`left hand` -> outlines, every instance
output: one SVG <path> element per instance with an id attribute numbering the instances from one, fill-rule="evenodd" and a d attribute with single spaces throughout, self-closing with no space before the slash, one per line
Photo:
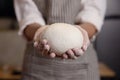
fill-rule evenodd
<path id="1" fill-rule="evenodd" d="M 74 48 L 67 51 L 65 51 L 67 52 L 62 55 L 64 59 L 72 58 L 73 59 L 77 59 L 77 57 L 78 57 L 84 54 L 84 53 L 87 49 L 90 43 L 90 42 L 87 31 L 82 28 L 80 27 L 82 26 L 76 25 L 74 26 L 76 27 L 82 32 L 84 40 L 83 38 L 83 44 L 81 48 Z"/>

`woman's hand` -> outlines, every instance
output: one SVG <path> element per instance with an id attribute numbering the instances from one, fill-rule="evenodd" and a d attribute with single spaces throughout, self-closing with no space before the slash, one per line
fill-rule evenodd
<path id="1" fill-rule="evenodd" d="M 83 44 L 81 48 L 74 48 L 67 51 L 65 51 L 67 52 L 62 55 L 64 57 L 62 58 L 69 59 L 67 58 L 77 59 L 77 57 L 82 56 L 80 55 L 84 55 L 83 54 L 87 49 L 88 45 L 89 47 L 90 42 L 87 31 L 86 31 L 82 28 L 80 27 L 82 26 L 76 25 L 74 26 L 76 27 L 82 32 L 84 40 L 83 38 Z"/>
<path id="2" fill-rule="evenodd" d="M 56 54 L 55 53 L 50 51 L 50 46 L 47 41 L 46 39 L 42 39 L 40 38 L 43 31 L 44 33 L 45 29 L 48 29 L 46 28 L 50 26 L 48 25 L 44 25 L 46 26 L 43 26 L 40 28 L 35 32 L 34 41 L 34 47 L 38 49 L 39 52 L 40 50 L 40 53 L 44 56 L 50 56 L 51 58 L 55 58 L 56 56 Z"/>
<path id="3" fill-rule="evenodd" d="M 50 51 L 50 46 L 47 41 L 46 39 L 42 39 L 44 40 L 40 39 L 42 32 L 44 32 L 45 29 L 48 29 L 46 28 L 50 26 L 48 25 L 45 26 L 43 26 L 37 30 L 35 34 L 34 39 L 35 43 L 34 41 L 34 47 L 35 47 L 39 50 L 37 51 L 41 51 L 39 52 L 44 56 L 50 56 L 52 58 L 59 57 L 65 59 L 77 59 L 77 57 L 82 56 L 80 55 L 84 55 L 83 54 L 87 49 L 88 46 L 90 42 L 89 39 L 88 34 L 84 29 L 77 25 L 74 26 L 76 27 L 82 32 L 84 39 L 83 38 L 83 43 L 82 48 L 74 48 L 67 51 L 65 52 L 67 53 L 62 53 L 64 54 L 60 56 L 56 55 L 56 53 Z"/>
<path id="4" fill-rule="evenodd" d="M 70 58 L 76 59 L 78 56 L 83 55 L 85 51 L 86 51 L 88 46 L 89 46 L 90 42 L 90 40 L 97 32 L 96 26 L 90 23 L 81 23 L 83 24 L 75 23 L 78 24 L 74 26 L 76 27 L 82 32 L 84 39 L 82 48 L 80 49 L 77 48 L 68 50 L 67 52 L 63 54 L 63 58 L 67 59 Z"/>
<path id="5" fill-rule="evenodd" d="M 34 41 L 34 47 L 38 49 L 39 52 L 44 55 L 46 54 L 52 56 L 50 57 L 55 57 L 55 53 L 49 53 L 50 51 L 50 47 L 47 42 L 47 40 L 41 40 L 40 37 L 42 32 L 44 32 L 44 31 L 49 25 L 42 26 L 37 23 L 33 23 L 28 25 L 27 26 L 24 31 L 24 35 L 28 41 Z M 42 52 L 43 53 L 41 53 L 41 52 Z"/>

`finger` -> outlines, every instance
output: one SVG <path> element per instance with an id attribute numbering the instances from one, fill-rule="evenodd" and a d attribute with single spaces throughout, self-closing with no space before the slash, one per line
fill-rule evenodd
<path id="1" fill-rule="evenodd" d="M 37 42 L 34 42 L 34 47 L 38 47 L 39 42 L 35 41 Z"/>
<path id="2" fill-rule="evenodd" d="M 74 59 L 78 58 L 74 55 L 74 53 L 71 49 L 66 52 L 70 58 Z"/>
<path id="3" fill-rule="evenodd" d="M 86 51 L 90 43 L 88 36 L 88 35 L 85 31 L 84 34 L 84 40 L 82 48 L 85 52 Z"/>
<path id="4" fill-rule="evenodd" d="M 56 56 L 56 54 L 52 52 L 52 53 L 49 54 L 51 58 L 55 58 Z"/>
<path id="5" fill-rule="evenodd" d="M 43 51 L 47 49 L 45 48 L 49 49 L 47 45 L 46 47 L 47 41 L 48 40 L 44 39 L 38 44 L 39 46 L 40 51 L 44 52 Z"/>
<path id="6" fill-rule="evenodd" d="M 46 45 L 47 44 L 47 40 L 45 39 L 44 38 L 41 42 L 41 44 Z"/>
<path id="7" fill-rule="evenodd" d="M 43 56 L 47 55 L 44 53 L 46 52 L 43 48 L 41 51 L 42 56 Z"/>
<path id="8" fill-rule="evenodd" d="M 44 49 L 44 45 L 43 45 L 39 42 L 37 47 L 36 47 L 38 50 L 39 51 L 42 53 Z"/>
<path id="9" fill-rule="evenodd" d="M 35 43 L 37 41 L 39 41 L 39 36 L 40 36 L 38 32 L 36 32 L 34 38 Z"/>
<path id="10" fill-rule="evenodd" d="M 82 49 L 79 49 L 79 52 L 81 56 L 85 53 L 84 52 Z"/>
<path id="11" fill-rule="evenodd" d="M 40 43 L 39 43 L 37 48 L 41 51 L 43 51 L 44 47 L 44 45 Z"/>
<path id="12" fill-rule="evenodd" d="M 84 53 L 85 52 L 81 49 L 75 48 L 77 49 L 72 49 L 75 55 L 78 56 L 82 56 Z"/>
<path id="13" fill-rule="evenodd" d="M 72 50 L 76 56 L 80 56 L 81 54 L 80 50 L 77 48 L 76 48 L 72 49 Z"/>
<path id="14" fill-rule="evenodd" d="M 90 43 L 88 40 L 85 44 L 84 42 L 82 49 L 85 51 L 86 51 Z"/>
<path id="15" fill-rule="evenodd" d="M 40 41 L 40 37 L 41 33 L 40 35 L 41 31 L 39 30 L 37 31 L 36 32 L 34 36 L 34 41 L 37 42 L 35 41 Z"/>
<path id="16" fill-rule="evenodd" d="M 50 46 L 49 45 L 44 45 L 44 51 L 45 49 L 44 54 L 47 55 L 49 54 Z"/>
<path id="17" fill-rule="evenodd" d="M 86 51 L 87 49 L 87 45 L 83 45 L 83 48 L 82 46 L 83 51 Z"/>
<path id="18" fill-rule="evenodd" d="M 68 55 L 65 53 L 62 55 L 63 59 L 68 59 Z"/>
<path id="19" fill-rule="evenodd" d="M 47 26 L 46 26 L 39 28 L 36 32 L 34 37 L 34 41 L 39 41 L 40 39 L 41 34 L 44 29 L 46 29 Z"/>
<path id="20" fill-rule="evenodd" d="M 44 45 L 44 49 L 48 51 L 50 50 L 50 46 L 47 44 L 48 45 Z"/>
<path id="21" fill-rule="evenodd" d="M 44 50 L 45 54 L 48 54 L 49 49 L 50 51 L 50 47 L 47 43 L 47 40 L 45 39 L 43 39 L 41 43 L 44 47 L 43 50 L 44 48 L 45 52 Z"/>
<path id="22" fill-rule="evenodd" d="M 40 42 L 34 42 L 34 47 L 39 50 L 41 51 L 42 49 L 41 50 L 42 46 Z"/>
<path id="23" fill-rule="evenodd" d="M 48 45 L 46 45 L 47 44 L 47 40 L 46 39 L 44 39 L 41 41 L 41 44 L 40 44 L 41 46 L 40 46 L 40 49 L 42 51 L 42 53 L 46 54 L 47 53 L 49 52 L 47 50 L 48 49 Z M 47 49 L 46 49 L 47 48 Z"/>
<path id="24" fill-rule="evenodd" d="M 90 43 L 89 39 L 88 34 L 85 30 L 80 27 L 81 26 L 76 25 L 77 29 L 78 27 L 79 29 L 82 33 L 84 37 L 83 44 L 82 50 L 83 49 L 85 51 L 86 51 L 88 46 Z"/>

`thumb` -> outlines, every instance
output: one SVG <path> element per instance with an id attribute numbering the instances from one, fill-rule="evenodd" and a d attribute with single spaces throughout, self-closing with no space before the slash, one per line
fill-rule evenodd
<path id="1" fill-rule="evenodd" d="M 47 27 L 48 26 L 43 26 L 39 28 L 35 33 L 34 38 L 35 43 L 36 42 L 40 41 L 40 38 L 42 33 Z"/>

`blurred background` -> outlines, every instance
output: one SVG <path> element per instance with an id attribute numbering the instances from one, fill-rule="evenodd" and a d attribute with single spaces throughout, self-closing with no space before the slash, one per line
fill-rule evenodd
<path id="1" fill-rule="evenodd" d="M 15 15 L 14 10 L 13 4 L 13 0 L 0 0 L 0 80 L 2 79 L 7 80 L 20 80 L 20 77 L 23 58 L 25 46 L 25 42 L 22 38 L 18 36 L 18 26 Z M 100 72 L 101 78 L 103 80 L 120 80 L 120 0 L 107 0 L 107 10 L 104 24 L 100 33 L 97 37 L 94 43 L 94 47 L 98 55 L 99 61 Z"/>

